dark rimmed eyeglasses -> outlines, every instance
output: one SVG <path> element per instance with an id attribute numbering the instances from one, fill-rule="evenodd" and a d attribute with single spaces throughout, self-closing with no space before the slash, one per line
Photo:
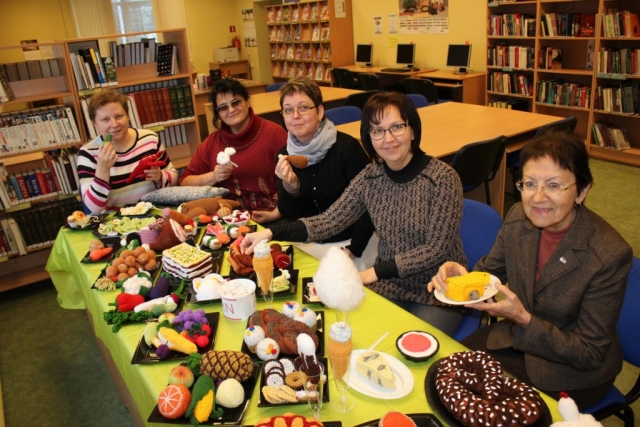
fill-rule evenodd
<path id="1" fill-rule="evenodd" d="M 407 126 L 410 126 L 406 123 L 398 123 L 393 125 L 387 129 L 378 128 L 369 130 L 368 134 L 372 140 L 380 140 L 384 138 L 385 132 L 389 132 L 392 136 L 397 137 L 404 135 L 406 131 Z"/>
<path id="2" fill-rule="evenodd" d="M 311 106 L 303 105 L 296 108 L 290 107 L 283 108 L 281 112 L 281 114 L 285 117 L 289 117 L 293 115 L 297 110 L 298 114 L 303 115 L 309 114 L 312 109 L 316 108 L 316 106 Z"/>

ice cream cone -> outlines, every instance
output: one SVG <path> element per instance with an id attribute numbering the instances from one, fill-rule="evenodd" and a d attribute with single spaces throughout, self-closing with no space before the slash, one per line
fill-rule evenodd
<path id="1" fill-rule="evenodd" d="M 327 348 L 329 358 L 333 369 L 334 377 L 338 378 L 342 378 L 348 370 L 348 368 L 350 361 L 350 357 L 352 350 L 352 340 L 350 339 L 346 342 L 339 342 L 329 337 Z"/>
<path id="2" fill-rule="evenodd" d="M 273 278 L 273 260 L 270 256 L 263 258 L 258 257 L 254 256 L 252 262 L 254 270 L 256 273 L 258 281 L 258 284 L 262 290 L 263 294 L 269 292 L 270 285 Z"/>

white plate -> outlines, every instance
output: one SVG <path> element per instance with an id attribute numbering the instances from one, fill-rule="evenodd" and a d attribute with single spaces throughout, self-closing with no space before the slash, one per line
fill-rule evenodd
<path id="1" fill-rule="evenodd" d="M 496 295 L 498 291 L 495 285 L 496 283 L 500 283 L 499 279 L 493 275 L 490 275 L 490 280 L 489 284 L 485 288 L 484 296 L 477 300 L 467 301 L 456 301 L 448 298 L 443 291 L 435 290 L 434 293 L 435 297 L 440 301 L 452 305 L 463 305 L 472 304 L 478 302 L 484 301 Z"/>
<path id="2" fill-rule="evenodd" d="M 351 357 L 349 380 L 348 383 L 350 387 L 359 392 L 368 396 L 380 399 L 397 399 L 407 395 L 414 389 L 414 379 L 412 374 L 408 367 L 394 357 L 382 352 L 380 352 L 388 362 L 392 371 L 396 378 L 396 389 L 385 388 L 371 382 L 356 371 L 356 361 L 360 355 L 368 350 L 362 349 L 353 351 Z"/>

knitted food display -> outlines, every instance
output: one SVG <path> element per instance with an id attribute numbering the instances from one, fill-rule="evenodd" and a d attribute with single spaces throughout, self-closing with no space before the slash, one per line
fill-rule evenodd
<path id="1" fill-rule="evenodd" d="M 211 216 L 216 215 L 220 218 L 230 214 L 235 209 L 240 206 L 239 202 L 234 200 L 225 199 L 220 196 L 217 197 L 196 199 L 182 204 L 179 208 L 180 212 L 190 218 L 194 218 L 203 215 Z"/>

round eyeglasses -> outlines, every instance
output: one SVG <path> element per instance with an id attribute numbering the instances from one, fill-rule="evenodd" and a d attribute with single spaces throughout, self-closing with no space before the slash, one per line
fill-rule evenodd
<path id="1" fill-rule="evenodd" d="M 377 128 L 379 129 L 373 129 L 369 130 L 368 134 L 372 140 L 380 140 L 384 138 L 385 132 L 389 132 L 392 136 L 397 137 L 404 135 L 406 129 L 409 125 L 405 123 L 398 123 L 393 125 L 387 129 Z"/>
<path id="2" fill-rule="evenodd" d="M 289 117 L 293 115 L 296 111 L 301 115 L 305 115 L 309 114 L 312 109 L 316 108 L 316 106 L 309 106 L 303 105 L 296 108 L 290 107 L 283 108 L 281 112 L 282 116 L 287 117 Z"/>
<path id="3" fill-rule="evenodd" d="M 534 181 L 525 181 L 521 180 L 516 182 L 516 187 L 520 192 L 533 193 L 537 191 L 538 187 L 542 188 L 544 193 L 548 194 L 557 195 L 563 193 L 575 185 L 577 183 L 575 182 L 567 186 L 563 186 L 557 183 L 553 182 L 545 185 Z"/>

